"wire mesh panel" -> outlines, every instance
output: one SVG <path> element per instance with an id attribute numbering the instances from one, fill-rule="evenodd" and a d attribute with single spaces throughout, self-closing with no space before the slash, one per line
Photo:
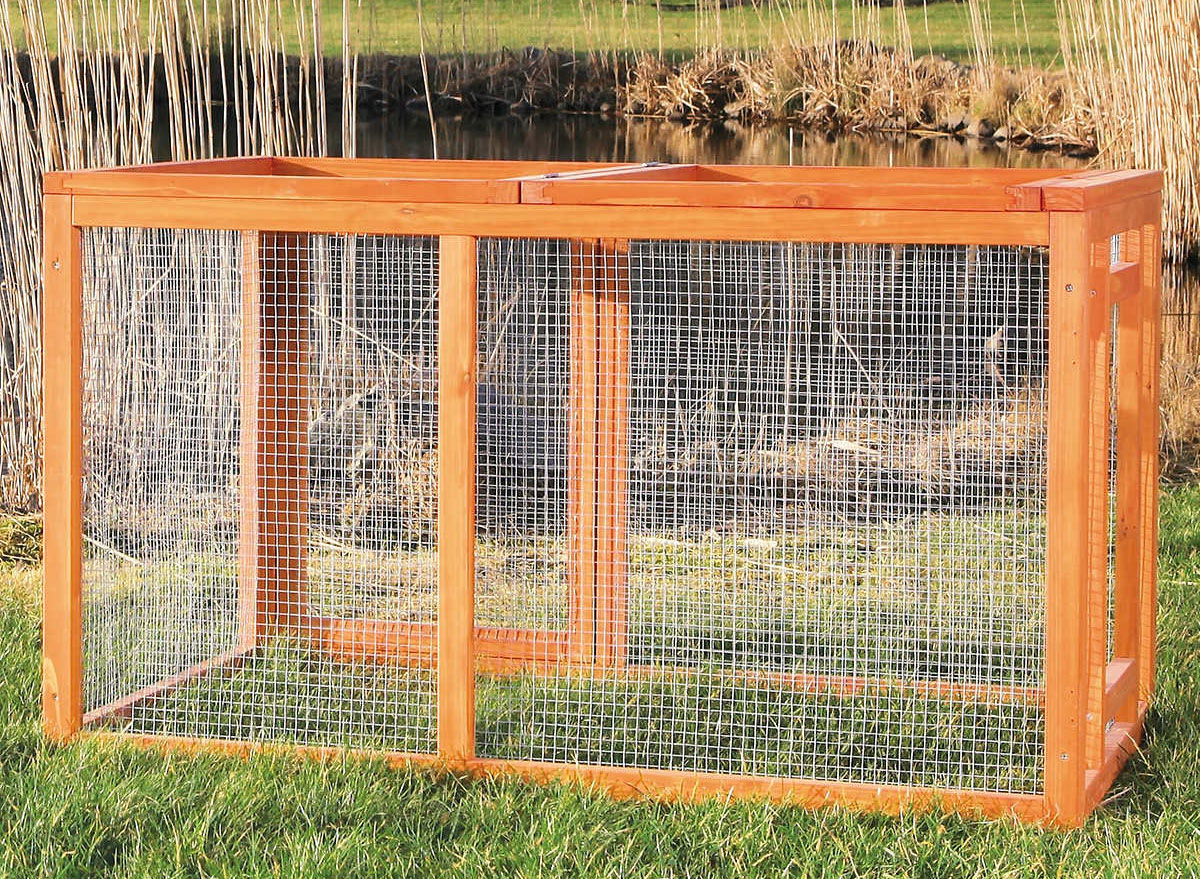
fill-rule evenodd
<path id="1" fill-rule="evenodd" d="M 1045 403 L 1047 256 L 1040 248 L 638 241 L 578 246 L 571 264 L 537 262 L 531 242 L 511 245 L 528 256 L 524 274 L 571 290 L 569 399 L 581 415 L 568 432 L 568 567 L 588 572 L 569 592 L 577 611 L 567 623 L 582 649 L 557 654 L 528 673 L 484 673 L 479 680 L 477 725 L 480 756 L 1033 793 L 1040 787 L 1045 533 Z M 531 454 L 523 463 L 545 478 L 551 458 Z M 538 406 L 551 413 L 563 393 L 560 380 Z M 525 447 L 512 427 L 506 456 L 520 458 Z M 534 538 L 516 532 L 509 545 Z"/>
<path id="2" fill-rule="evenodd" d="M 476 625 L 562 633 L 568 626 L 567 457 L 569 390 L 570 252 L 568 242 L 556 240 L 481 239 L 478 244 L 478 260 L 476 438 Z"/>
<path id="3" fill-rule="evenodd" d="M 120 704 L 139 691 L 235 649 L 238 643 L 238 598 L 239 456 L 242 256 L 239 233 L 97 227 L 83 235 L 84 607 L 84 711 Z"/>
<path id="4" fill-rule="evenodd" d="M 437 242 L 420 238 L 97 229 L 86 235 L 84 288 L 86 536 L 89 548 L 85 571 L 85 701 L 94 721 L 140 732 L 232 739 L 271 739 L 428 752 L 434 750 L 434 645 L 436 638 L 436 444 Z"/>

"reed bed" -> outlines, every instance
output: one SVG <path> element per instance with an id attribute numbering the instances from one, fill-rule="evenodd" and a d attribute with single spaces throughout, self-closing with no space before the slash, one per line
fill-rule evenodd
<path id="1" fill-rule="evenodd" d="M 1157 0 L 1060 0 L 1063 50 L 1078 105 L 1090 108 L 1102 163 L 1117 167 L 1161 168 L 1165 171 L 1164 214 L 1164 245 L 1167 258 L 1180 261 L 1200 255 L 1200 153 L 1196 141 L 1196 128 L 1200 113 L 1200 29 L 1195 2 L 1161 2 Z"/>
<path id="2" fill-rule="evenodd" d="M 46 171 L 146 162 L 163 153 L 178 161 L 234 154 L 324 154 L 352 143 L 356 101 L 356 63 L 348 40 L 354 29 L 353 6 L 346 3 L 344 62 L 329 63 L 324 43 L 320 0 L 225 0 L 219 3 L 174 3 L 145 0 L 75 0 L 50 11 L 47 6 L 24 0 L 0 11 L 0 141 L 3 145 L 3 172 L 0 176 L 0 413 L 0 507 L 21 510 L 39 506 L 40 415 L 41 177 Z M 290 60 L 284 51 L 292 39 L 302 48 Z M 341 79 L 341 101 L 329 102 Z"/>

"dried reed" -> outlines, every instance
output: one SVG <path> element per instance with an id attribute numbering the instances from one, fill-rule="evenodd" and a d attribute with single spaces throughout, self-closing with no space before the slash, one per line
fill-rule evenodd
<path id="1" fill-rule="evenodd" d="M 1200 253 L 1200 150 L 1196 146 L 1196 128 L 1200 113 L 1200 12 L 1195 2 L 1162 2 L 1158 0 L 1058 0 L 1063 52 L 1079 99 L 1074 102 L 1091 109 L 1102 161 L 1111 166 L 1161 168 L 1166 174 L 1164 244 L 1167 256 L 1178 261 Z"/>
<path id="2" fill-rule="evenodd" d="M 0 508 L 31 509 L 39 504 L 40 415 L 41 177 L 46 171 L 151 161 L 156 112 L 165 118 L 169 156 L 180 160 L 230 154 L 326 154 L 329 150 L 328 78 L 338 72 L 326 66 L 319 0 L 224 0 L 220 2 L 145 2 L 141 0 L 74 0 L 58 4 L 52 20 L 44 5 L 23 0 L 0 11 L 0 163 L 0 364 Z M 346 43 L 342 48 L 343 151 L 353 152 L 356 60 Z M 285 25 L 293 22 L 302 48 L 297 59 L 285 56 Z M 57 54 L 53 56 L 49 34 L 56 34 Z M 347 34 L 351 15 L 347 2 Z"/>

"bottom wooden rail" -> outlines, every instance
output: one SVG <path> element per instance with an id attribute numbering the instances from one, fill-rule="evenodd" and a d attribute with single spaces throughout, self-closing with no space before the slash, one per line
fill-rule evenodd
<path id="1" fill-rule="evenodd" d="M 85 726 L 103 721 L 127 719 L 135 707 L 151 703 L 189 684 L 215 674 L 229 673 L 239 668 L 254 650 L 253 646 L 243 646 L 221 653 L 152 684 L 141 688 L 115 701 L 83 714 L 82 722 Z"/>
<path id="2" fill-rule="evenodd" d="M 905 692 L 921 697 L 1004 704 L 1042 704 L 1045 695 L 1041 687 L 920 679 L 878 678 L 716 666 L 700 667 L 612 662 L 600 664 L 573 659 L 570 649 L 571 632 L 489 627 L 475 627 L 476 670 L 484 673 L 582 677 L 597 680 L 664 680 L 721 677 L 741 683 L 790 689 L 812 694 L 848 697 L 874 691 Z M 437 624 L 309 616 L 298 626 L 299 635 L 312 639 L 317 649 L 340 661 L 393 662 L 416 667 L 434 668 L 437 657 Z"/>
<path id="3" fill-rule="evenodd" d="M 447 761 L 433 754 L 382 752 L 353 749 L 148 735 L 132 735 L 92 729 L 81 734 L 88 739 L 196 754 L 215 753 L 246 757 L 256 754 L 290 754 L 309 759 L 381 759 L 395 767 L 415 768 L 424 767 L 488 778 L 516 777 L 535 782 L 558 781 L 576 783 L 599 789 L 616 798 L 640 797 L 666 801 L 693 801 L 732 797 L 764 799 L 811 808 L 829 806 L 894 814 L 940 808 L 969 817 L 1013 817 L 1028 821 L 1055 822 L 1043 795 L 796 779 L 622 767 L 475 758 Z"/>
<path id="4" fill-rule="evenodd" d="M 1139 702 L 1137 721 L 1123 723 L 1113 723 L 1108 729 L 1105 736 L 1104 756 L 1099 768 L 1087 772 L 1085 776 L 1086 800 L 1089 810 L 1093 809 L 1101 803 L 1115 779 L 1130 757 L 1137 752 L 1140 746 L 1148 705 L 1144 702 Z"/>
<path id="5" fill-rule="evenodd" d="M 931 680 L 912 680 L 790 672 L 717 666 L 697 667 L 674 665 L 599 665 L 569 660 L 569 632 L 476 627 L 476 671 L 487 674 L 574 678 L 601 682 L 644 681 L 692 681 L 717 678 L 743 685 L 788 689 L 803 693 L 844 698 L 875 692 L 905 693 L 921 698 L 956 700 L 992 704 L 1043 704 L 1045 691 L 1038 687 Z M 297 632 L 325 654 L 341 662 L 393 662 L 417 668 L 435 669 L 437 664 L 437 624 L 315 617 L 308 617 Z M 194 665 L 83 715 L 83 726 L 128 718 L 136 706 L 149 704 L 209 675 L 234 673 L 253 657 L 255 646 L 241 646 Z"/>

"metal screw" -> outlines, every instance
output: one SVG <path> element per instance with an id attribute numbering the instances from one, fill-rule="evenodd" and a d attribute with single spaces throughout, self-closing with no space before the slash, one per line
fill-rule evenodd
<path id="1" fill-rule="evenodd" d="M 1072 292 L 1074 288 L 1072 284 L 1067 284 L 1066 287 L 1066 291 L 1068 292 Z"/>
<path id="2" fill-rule="evenodd" d="M 1060 755 L 1060 760 L 1065 761 L 1069 760 L 1069 756 L 1068 753 L 1064 752 Z"/>
<path id="3" fill-rule="evenodd" d="M 53 268 L 57 270 L 61 268 L 61 264 L 59 260 L 55 260 L 52 265 L 53 265 Z"/>

